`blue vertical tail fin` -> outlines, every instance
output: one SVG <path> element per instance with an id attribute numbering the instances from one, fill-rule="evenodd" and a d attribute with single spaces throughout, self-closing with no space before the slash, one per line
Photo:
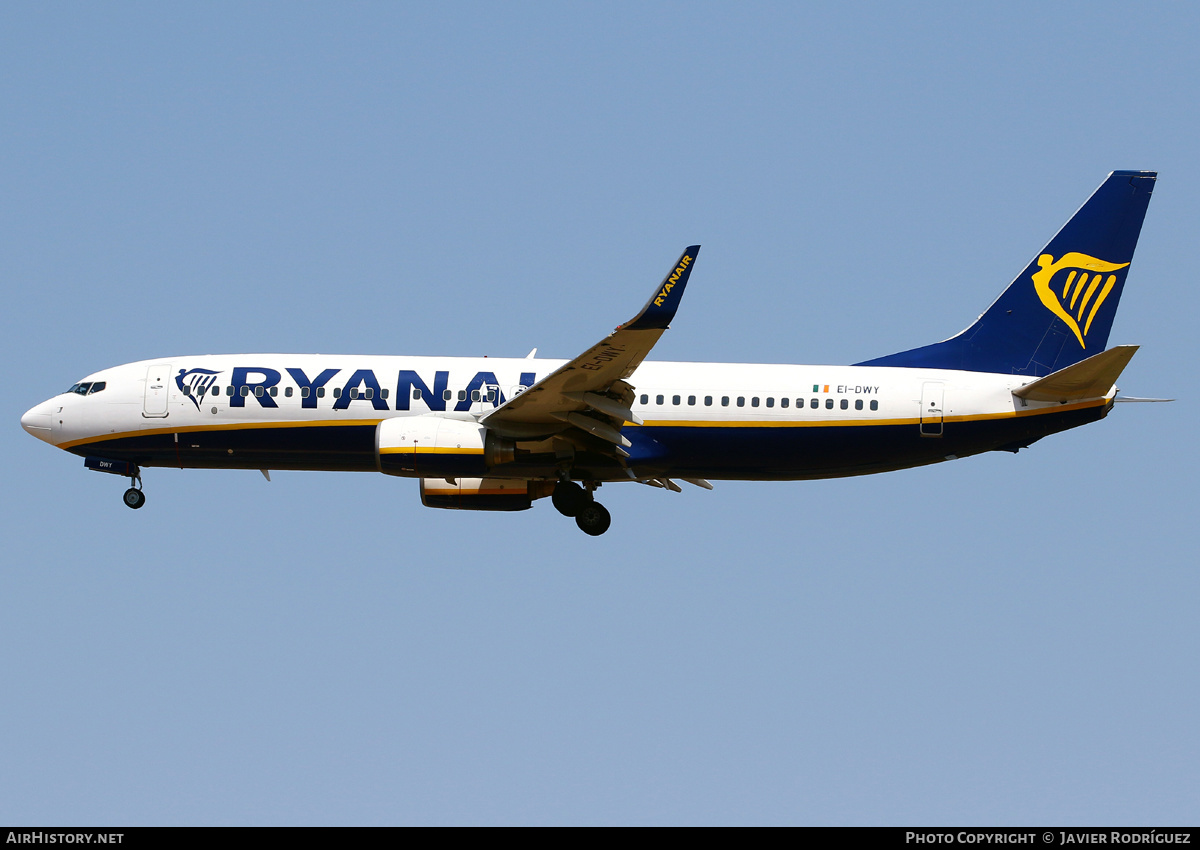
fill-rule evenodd
<path id="1" fill-rule="evenodd" d="M 1104 351 L 1157 175 L 1154 171 L 1114 171 L 978 320 L 963 332 L 945 341 L 862 362 L 855 365 L 919 367 L 1044 376 Z"/>

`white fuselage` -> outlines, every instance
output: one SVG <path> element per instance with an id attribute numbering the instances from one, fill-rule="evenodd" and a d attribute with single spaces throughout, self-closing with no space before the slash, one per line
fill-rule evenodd
<path id="1" fill-rule="evenodd" d="M 631 409 L 645 424 L 624 426 L 625 433 L 650 433 L 668 448 L 659 465 L 713 478 L 803 478 L 850 474 L 919 464 L 1003 446 L 1003 426 L 1020 422 L 1018 438 L 1032 431 L 1048 433 L 1083 422 L 1050 427 L 1048 418 L 1087 409 L 1098 419 L 1113 396 L 1070 405 L 1021 401 L 1011 393 L 1031 379 L 1021 376 L 934 369 L 646 361 L 626 380 L 636 390 Z M 372 466 L 360 444 L 340 466 L 332 446 L 312 453 L 316 459 L 306 467 L 304 441 L 298 441 L 288 459 L 235 442 L 218 454 L 210 441 L 230 441 L 235 433 L 264 430 L 287 437 L 332 426 L 372 428 L 389 418 L 429 414 L 472 421 L 562 365 L 563 361 L 543 359 L 255 354 L 183 356 L 136 362 L 96 372 L 80 383 L 105 386 L 91 394 L 63 393 L 34 408 L 21 420 L 29 431 L 45 441 L 78 454 L 138 456 L 139 438 L 159 437 L 159 449 L 139 457 L 142 465 L 365 469 Z M 809 439 L 827 430 L 813 446 L 827 446 L 833 433 L 854 446 L 884 432 L 891 434 L 886 443 L 904 446 L 892 455 L 868 452 L 867 468 L 814 456 L 809 464 L 788 456 L 771 465 L 781 439 Z M 959 440 L 982 423 L 992 423 L 982 440 Z M 174 457 L 161 455 L 163 434 L 178 448 Z M 707 445 L 722 457 L 702 457 Z"/>

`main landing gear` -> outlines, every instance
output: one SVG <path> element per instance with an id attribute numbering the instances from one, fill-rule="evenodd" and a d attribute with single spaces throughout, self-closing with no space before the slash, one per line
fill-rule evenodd
<path id="1" fill-rule="evenodd" d="M 611 523 L 611 516 L 605 507 L 594 500 L 593 492 L 598 485 L 596 482 L 585 482 L 585 488 L 569 480 L 560 480 L 556 485 L 551 498 L 554 506 L 562 515 L 574 518 L 578 527 L 588 535 L 598 536 L 607 531 Z"/>

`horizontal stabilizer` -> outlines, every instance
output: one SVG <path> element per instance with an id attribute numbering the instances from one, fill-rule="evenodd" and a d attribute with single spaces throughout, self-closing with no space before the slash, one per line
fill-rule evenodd
<path id="1" fill-rule="evenodd" d="M 1116 346 L 1044 377 L 1013 391 L 1014 396 L 1031 401 L 1054 402 L 1063 403 L 1106 396 L 1137 350 L 1139 346 Z"/>

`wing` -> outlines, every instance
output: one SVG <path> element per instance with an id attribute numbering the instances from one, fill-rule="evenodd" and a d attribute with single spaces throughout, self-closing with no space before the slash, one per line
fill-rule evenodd
<path id="1" fill-rule="evenodd" d="M 634 389 L 625 381 L 645 358 L 669 325 L 677 310 L 700 247 L 696 245 L 687 248 L 639 313 L 580 355 L 481 418 L 480 423 L 503 436 L 523 439 L 562 434 L 572 441 L 621 457 L 628 456 L 624 449 L 631 443 L 619 433 L 625 422 L 642 423 L 630 410 L 634 395 Z"/>

